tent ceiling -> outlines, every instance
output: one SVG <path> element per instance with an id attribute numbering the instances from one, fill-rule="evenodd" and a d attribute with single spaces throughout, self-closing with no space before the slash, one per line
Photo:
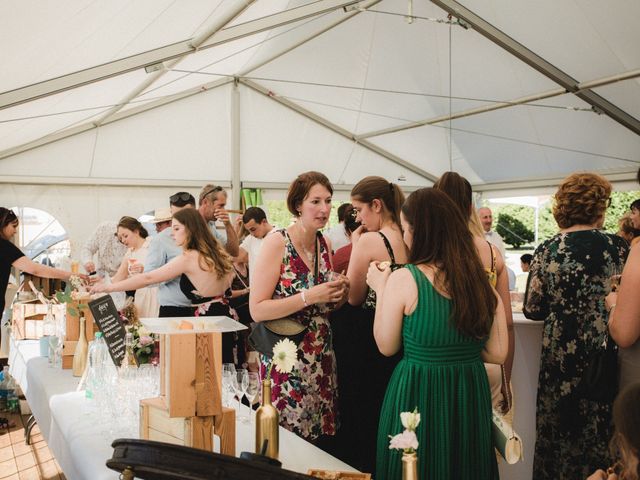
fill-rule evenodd
<path id="1" fill-rule="evenodd" d="M 6 179 L 38 170 L 44 177 L 111 178 L 194 181 L 205 170 L 210 178 L 232 181 L 232 157 L 239 160 L 240 179 L 247 182 L 287 182 L 296 171 L 321 166 L 335 183 L 352 183 L 368 173 L 405 178 L 408 185 L 426 184 L 448 169 L 460 171 L 480 190 L 520 184 L 527 179 L 552 184 L 571 171 L 586 169 L 629 179 L 640 163 L 640 50 L 640 32 L 633 22 L 640 17 L 640 3 L 622 0 L 615 7 L 595 1 L 514 3 L 507 0 L 384 0 L 380 1 L 198 0 L 185 4 L 163 0 L 97 2 L 69 0 L 65 9 L 29 1 L 0 6 L 0 38 L 6 75 L 0 79 L 0 176 Z M 239 113 L 240 149 L 234 152 L 231 119 Z M 457 24 L 457 15 L 448 23 L 446 10 L 455 11 L 473 25 L 467 29 Z M 606 78 L 606 85 L 580 90 L 582 83 Z M 526 47 L 514 56 L 507 36 Z M 409 3 L 413 5 L 414 22 L 406 22 Z M 625 78 L 615 84 L 609 77 L 627 73 Z M 144 70 L 163 60 L 157 71 Z M 32 25 L 27 36 L 19 28 Z M 56 168 L 46 163 L 54 155 Z"/>

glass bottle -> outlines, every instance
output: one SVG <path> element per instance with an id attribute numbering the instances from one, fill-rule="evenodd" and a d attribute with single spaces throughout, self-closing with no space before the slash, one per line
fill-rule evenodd
<path id="1" fill-rule="evenodd" d="M 271 379 L 264 379 L 262 386 L 262 405 L 256 410 L 256 432 L 255 453 L 262 454 L 274 459 L 278 459 L 279 453 L 279 415 L 277 410 L 273 405 L 271 399 Z"/>
<path id="2" fill-rule="evenodd" d="M 122 360 L 121 368 L 137 367 L 137 360 L 133 348 L 133 333 L 127 331 L 125 338 L 125 354 Z"/>
<path id="3" fill-rule="evenodd" d="M 88 344 L 86 337 L 86 321 L 84 315 L 81 314 L 79 319 L 80 325 L 79 337 L 74 354 L 72 367 L 73 372 L 73 376 L 79 377 L 83 375 L 85 369 L 87 364 Z"/>

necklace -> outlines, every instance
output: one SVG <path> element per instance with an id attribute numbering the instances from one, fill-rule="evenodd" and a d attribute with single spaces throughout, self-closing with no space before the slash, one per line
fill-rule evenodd
<path id="1" fill-rule="evenodd" d="M 310 264 L 314 264 L 315 254 L 315 244 L 316 240 L 314 236 L 314 239 L 313 246 L 311 250 L 307 249 L 303 241 L 303 236 L 301 232 L 296 236 L 298 236 L 298 240 L 303 252 Z M 304 231 L 304 227 L 300 227 L 303 229 Z"/>

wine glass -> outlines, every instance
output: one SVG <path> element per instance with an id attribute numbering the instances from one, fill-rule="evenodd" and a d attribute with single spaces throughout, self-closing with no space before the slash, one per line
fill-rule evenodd
<path id="1" fill-rule="evenodd" d="M 248 380 L 247 389 L 245 390 L 245 394 L 249 402 L 249 420 L 251 420 L 254 402 L 259 392 L 260 386 L 260 378 L 258 372 L 248 372 Z"/>
<path id="2" fill-rule="evenodd" d="M 247 389 L 248 385 L 248 371 L 245 369 L 236 369 L 236 382 L 233 383 L 234 390 L 238 398 L 238 419 L 242 421 L 240 413 L 241 413 L 241 407 L 242 399 Z"/>
<path id="3" fill-rule="evenodd" d="M 234 363 L 224 363 L 222 371 L 222 401 L 223 405 L 228 407 L 231 403 L 231 399 L 235 392 L 232 384 L 236 379 L 236 371 Z"/>
<path id="4" fill-rule="evenodd" d="M 610 277 L 610 291 L 615 293 L 618 289 L 620 284 L 622 272 L 622 268 L 618 265 L 614 265 L 612 268 L 612 273 Z"/>

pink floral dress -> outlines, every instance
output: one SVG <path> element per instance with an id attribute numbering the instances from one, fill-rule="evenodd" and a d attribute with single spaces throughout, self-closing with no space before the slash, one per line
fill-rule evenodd
<path id="1" fill-rule="evenodd" d="M 291 315 L 309 328 L 298 349 L 298 361 L 290 374 L 279 374 L 274 367 L 272 371 L 272 401 L 280 414 L 280 425 L 304 438 L 312 440 L 322 435 L 335 435 L 338 424 L 337 415 L 337 381 L 335 360 L 328 317 L 329 309 L 325 304 L 313 305 Z M 285 241 L 285 252 L 281 263 L 280 278 L 273 295 L 274 299 L 283 298 L 297 294 L 303 289 L 325 282 L 331 267 L 327 245 L 322 235 L 318 235 L 320 246 L 319 252 L 320 256 L 317 280 L 300 257 L 294 247 L 286 230 L 280 229 Z M 270 360 L 262 355 L 261 362 L 261 377 L 264 378 Z"/>

